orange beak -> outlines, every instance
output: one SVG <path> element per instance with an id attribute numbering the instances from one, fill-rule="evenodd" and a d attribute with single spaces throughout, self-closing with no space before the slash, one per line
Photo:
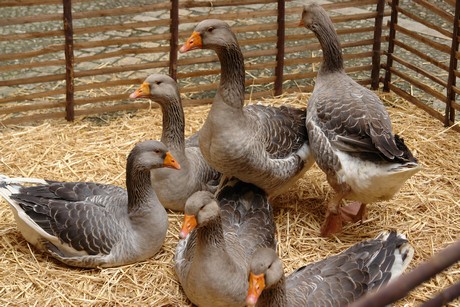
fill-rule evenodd
<path id="1" fill-rule="evenodd" d="M 179 235 L 180 240 L 181 239 L 185 239 L 188 235 L 197 225 L 197 221 L 195 216 L 193 215 L 189 215 L 185 214 L 184 217 L 183 225 Z"/>
<path id="2" fill-rule="evenodd" d="M 170 152 L 166 152 L 166 154 L 164 160 L 163 166 L 166 167 L 175 169 L 180 170 L 180 168 L 181 168 L 179 164 L 174 158 Z"/>
<path id="3" fill-rule="evenodd" d="M 185 43 L 179 50 L 179 52 L 183 53 L 187 52 L 191 50 L 197 49 L 201 49 L 202 47 L 202 41 L 201 36 L 199 32 L 193 32 L 189 38 Z"/>
<path id="4" fill-rule="evenodd" d="M 263 273 L 258 275 L 256 275 L 251 272 L 250 271 L 249 280 L 249 286 L 248 293 L 246 298 L 246 302 L 247 306 L 255 306 L 257 302 L 257 301 L 265 287 L 265 277 Z"/>
<path id="5" fill-rule="evenodd" d="M 150 94 L 150 86 L 148 83 L 144 82 L 136 91 L 131 94 L 130 94 L 129 98 L 133 99 L 140 98 L 145 98 L 149 96 Z"/>

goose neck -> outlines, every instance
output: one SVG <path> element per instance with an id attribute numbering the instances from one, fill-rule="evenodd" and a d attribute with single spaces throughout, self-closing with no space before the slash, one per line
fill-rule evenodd
<path id="1" fill-rule="evenodd" d="M 207 246 L 218 247 L 224 247 L 224 236 L 222 226 L 222 221 L 220 215 L 211 221 L 210 221 L 205 225 L 198 228 L 197 237 L 199 244 L 203 244 Z"/>
<path id="2" fill-rule="evenodd" d="M 285 283 L 285 278 L 283 275 L 278 282 L 272 286 L 264 290 L 258 300 L 258 306 L 288 306 Z"/>
<path id="3" fill-rule="evenodd" d="M 183 108 L 181 102 L 176 98 L 170 98 L 167 103 L 160 103 L 163 115 L 162 125 L 163 125 L 161 140 L 168 148 L 183 151 L 185 147 L 185 122 Z"/>
<path id="4" fill-rule="evenodd" d="M 156 199 L 156 195 L 151 184 L 150 177 L 150 171 L 147 169 L 138 167 L 132 160 L 131 162 L 128 158 L 126 177 L 126 183 L 128 198 L 128 213 L 132 214 L 133 213 L 152 203 L 152 199 Z"/>
<path id="5" fill-rule="evenodd" d="M 325 73 L 332 72 L 343 71 L 343 59 L 342 52 L 338 36 L 334 28 L 332 23 L 329 21 L 324 21 L 320 26 L 315 29 L 314 32 L 321 46 L 323 53 L 323 61 L 321 65 L 320 73 Z"/>
<path id="6" fill-rule="evenodd" d="M 221 75 L 219 91 L 222 98 L 226 104 L 236 108 L 242 108 L 244 104 L 245 80 L 244 58 L 240 48 L 236 42 L 219 49 L 217 53 L 221 64 Z"/>

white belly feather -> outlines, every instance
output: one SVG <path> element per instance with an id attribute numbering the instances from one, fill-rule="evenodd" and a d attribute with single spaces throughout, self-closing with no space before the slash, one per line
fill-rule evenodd
<path id="1" fill-rule="evenodd" d="M 387 200 L 397 193 L 405 181 L 421 169 L 420 165 L 412 162 L 402 164 L 398 163 L 367 161 L 357 158 L 340 151 L 335 151 L 342 165 L 342 169 L 337 172 L 337 178 L 339 183 L 345 182 L 351 188 L 351 192 L 345 196 L 347 199 L 356 200 L 365 203 L 371 203 L 377 201 Z"/>

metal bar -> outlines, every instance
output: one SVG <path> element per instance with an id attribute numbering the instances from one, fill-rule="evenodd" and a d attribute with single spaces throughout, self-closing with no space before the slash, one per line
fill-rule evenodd
<path id="1" fill-rule="evenodd" d="M 170 40 L 170 45 L 169 68 L 169 75 L 175 80 L 177 80 L 177 65 L 178 57 L 177 53 L 178 47 L 178 39 L 179 33 L 178 35 L 179 19 L 179 0 L 171 0 L 171 4 L 170 19 L 171 19 L 170 30 L 171 35 Z"/>
<path id="2" fill-rule="evenodd" d="M 389 84 L 391 81 L 391 72 L 390 70 L 393 64 L 393 60 L 392 55 L 394 51 L 394 42 L 396 34 L 395 25 L 398 21 L 398 11 L 397 9 L 399 4 L 399 0 L 392 0 L 391 5 L 390 31 L 389 35 L 388 46 L 388 52 L 387 56 L 386 71 L 384 81 L 384 85 L 383 90 L 389 93 Z"/>
<path id="3" fill-rule="evenodd" d="M 275 96 L 281 95 L 283 91 L 283 81 L 284 63 L 284 59 L 285 51 L 284 53 L 285 45 L 285 0 L 278 0 L 277 3 L 278 9 L 277 22 L 278 26 L 277 31 L 277 47 L 276 62 L 275 73 L 274 92 Z"/>
<path id="4" fill-rule="evenodd" d="M 372 65 L 373 67 L 371 73 L 371 77 L 372 81 L 371 85 L 371 89 L 375 90 L 379 88 L 380 72 L 381 50 L 381 42 L 383 22 L 385 4 L 385 0 L 378 0 L 376 11 L 377 11 L 377 15 L 375 19 L 374 41 L 373 46 Z"/>
<path id="5" fill-rule="evenodd" d="M 66 114 L 66 120 L 70 121 L 74 121 L 74 56 L 73 49 L 74 51 L 73 38 L 72 9 L 72 0 L 63 0 L 63 16 L 65 39 L 65 47 L 64 49 L 65 53 L 66 71 L 65 75 L 66 85 L 66 108 L 65 106 Z"/>
<path id="6" fill-rule="evenodd" d="M 455 70 L 457 70 L 458 62 L 456 55 L 459 49 L 459 30 L 460 8 L 460 1 L 456 1 L 455 16 L 453 24 L 453 28 L 452 43 L 450 57 L 449 72 L 448 76 L 447 89 L 447 95 L 446 104 L 444 125 L 448 126 L 455 123 L 455 110 L 452 106 L 452 101 L 455 101 L 456 95 L 455 91 L 453 89 L 454 86 L 456 86 L 456 79 Z"/>

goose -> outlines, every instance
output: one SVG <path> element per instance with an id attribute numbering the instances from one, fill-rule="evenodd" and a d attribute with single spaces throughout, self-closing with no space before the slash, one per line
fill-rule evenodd
<path id="1" fill-rule="evenodd" d="M 393 134 L 389 115 L 383 104 L 375 93 L 359 84 L 345 73 L 339 40 L 331 20 L 325 10 L 317 3 L 304 6 L 301 22 L 304 26 L 314 32 L 323 50 L 323 58 L 313 91 L 308 103 L 306 124 L 309 136 L 311 150 L 317 164 L 326 174 L 327 180 L 334 190 L 335 195 L 328 205 L 325 220 L 321 228 L 321 235 L 328 236 L 340 232 L 344 223 L 350 221 L 356 222 L 363 219 L 366 213 L 366 204 L 391 199 L 400 189 L 404 182 L 420 170 L 420 165 L 400 136 Z M 347 206 L 339 207 L 343 198 L 356 201 Z"/>
<path id="2" fill-rule="evenodd" d="M 246 300 L 247 306 L 277 306 L 281 307 L 288 306 L 347 306 L 369 291 L 375 290 L 400 275 L 408 266 L 413 256 L 414 251 L 403 234 L 393 231 L 382 233 L 373 239 L 358 243 L 341 253 L 301 267 L 285 278 L 282 262 L 273 249 L 261 248 L 254 252 L 250 265 L 249 286 Z"/>
<path id="3" fill-rule="evenodd" d="M 305 110 L 284 106 L 278 107 L 259 105 L 251 105 L 244 107 L 245 77 L 244 59 L 236 37 L 227 23 L 223 21 L 212 19 L 208 19 L 199 23 L 186 43 L 179 50 L 183 53 L 196 49 L 211 49 L 216 52 L 221 64 L 221 76 L 219 88 L 211 106 L 209 113 L 200 131 L 199 140 L 200 149 L 206 161 L 215 169 L 226 176 L 235 177 L 243 181 L 257 185 L 273 197 L 285 191 L 311 167 L 314 162 L 309 150 L 307 133 L 305 125 Z"/>
<path id="4" fill-rule="evenodd" d="M 181 170 L 177 171 L 165 168 L 161 168 L 153 169 L 151 173 L 151 181 L 158 198 L 165 208 L 177 211 L 183 211 L 187 198 L 196 191 L 205 190 L 215 192 L 219 179 L 220 174 L 209 166 L 203 157 L 198 146 L 197 140 L 199 132 L 189 139 L 185 139 L 184 135 L 185 125 L 184 114 L 179 91 L 176 81 L 167 75 L 157 74 L 152 74 L 146 78 L 142 85 L 134 92 L 129 97 L 133 99 L 140 98 L 148 98 L 156 102 L 160 105 L 163 115 L 163 127 L 161 140 L 170 150 L 181 166 Z"/>
<path id="5" fill-rule="evenodd" d="M 266 193 L 254 185 L 242 182 L 234 178 L 225 178 L 216 196 L 206 191 L 199 191 L 195 193 L 188 199 L 185 207 L 183 227 L 180 233 L 180 240 L 176 248 L 175 261 L 175 270 L 183 290 L 192 303 L 199 306 L 244 306 L 248 284 L 249 260 L 253 252 L 259 247 L 275 248 L 275 227 L 271 205 L 268 203 Z"/>
<path id="6" fill-rule="evenodd" d="M 126 169 L 126 190 L 117 186 L 92 182 L 62 182 L 31 178 L 10 178 L 1 174 L 0 181 L 0 195 L 10 204 L 19 230 L 28 242 L 67 265 L 81 268 L 113 267 L 138 262 L 151 257 L 159 251 L 164 241 L 168 225 L 167 213 L 158 200 L 150 182 L 150 169 L 166 167 L 180 170 L 180 166 L 164 145 L 158 141 L 149 140 L 137 144 L 128 155 Z"/>

